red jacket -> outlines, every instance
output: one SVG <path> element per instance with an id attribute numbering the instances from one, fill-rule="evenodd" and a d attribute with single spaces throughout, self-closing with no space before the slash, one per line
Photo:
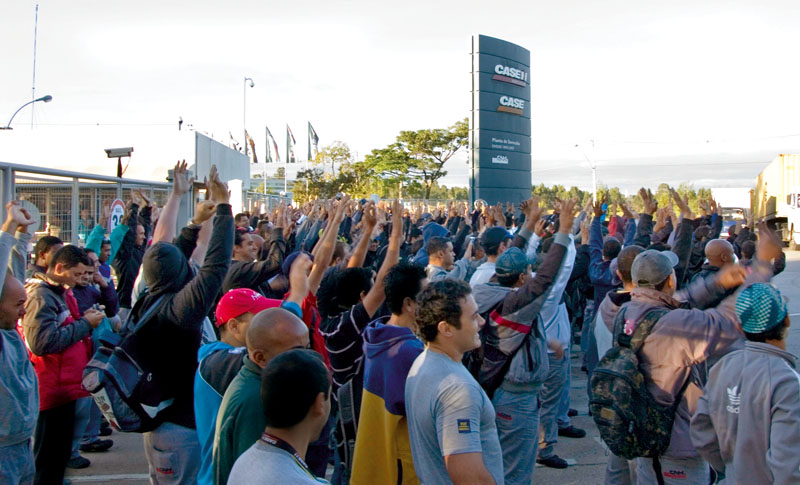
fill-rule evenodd
<path id="1" fill-rule="evenodd" d="M 91 330 L 86 320 L 81 319 L 77 303 L 71 291 L 42 280 L 35 280 L 26 285 L 30 298 L 26 304 L 26 310 L 36 310 L 33 314 L 27 313 L 23 320 L 23 336 L 31 352 L 30 357 L 38 378 L 40 401 L 40 412 L 90 395 L 82 387 L 81 382 L 84 369 L 92 355 Z M 43 335 L 67 326 L 74 326 L 71 335 L 76 341 L 60 351 L 49 352 L 47 347 L 55 344 L 43 342 L 49 339 Z"/>

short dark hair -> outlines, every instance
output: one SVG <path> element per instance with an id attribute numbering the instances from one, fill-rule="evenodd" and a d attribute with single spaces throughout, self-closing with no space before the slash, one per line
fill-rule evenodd
<path id="1" fill-rule="evenodd" d="M 386 299 L 389 308 L 392 314 L 398 315 L 402 313 L 403 304 L 406 298 L 416 299 L 417 294 L 421 291 L 422 281 L 426 276 L 425 268 L 419 265 L 407 262 L 400 262 L 389 270 L 384 280 Z"/>
<path id="2" fill-rule="evenodd" d="M 40 253 L 44 252 L 48 252 L 54 246 L 63 244 L 63 242 L 60 238 L 53 236 L 46 235 L 39 238 L 33 249 L 34 257 L 38 258 Z"/>
<path id="3" fill-rule="evenodd" d="M 69 269 L 81 264 L 88 266 L 92 265 L 90 260 L 84 249 L 74 245 L 65 245 L 55 253 L 50 263 L 49 269 L 54 268 L 56 264 L 62 264 L 64 268 Z"/>
<path id="4" fill-rule="evenodd" d="M 84 248 L 84 250 L 88 256 L 89 253 L 97 255 L 96 251 L 92 249 L 88 248 Z"/>
<path id="5" fill-rule="evenodd" d="M 740 249 L 742 258 L 752 259 L 755 253 L 756 245 L 754 241 L 748 240 L 742 244 Z"/>
<path id="6" fill-rule="evenodd" d="M 513 273 L 515 274 L 503 275 L 497 275 L 497 280 L 500 285 L 504 287 L 512 287 L 519 279 L 520 273 Z"/>
<path id="7" fill-rule="evenodd" d="M 631 269 L 633 262 L 638 254 L 644 251 L 643 247 L 636 245 L 630 245 L 620 251 L 617 257 L 617 268 L 621 275 L 623 282 L 631 282 L 632 280 Z"/>
<path id="8" fill-rule="evenodd" d="M 328 399 L 331 383 L 328 371 L 319 354 L 312 350 L 304 349 L 293 349 L 278 355 L 269 362 L 262 373 L 260 395 L 267 426 L 280 429 L 291 428 L 304 420 L 320 392 Z"/>
<path id="9" fill-rule="evenodd" d="M 111 245 L 111 243 L 110 239 L 106 238 L 104 238 L 101 242 L 101 248 L 104 245 Z"/>
<path id="10" fill-rule="evenodd" d="M 610 261 L 617 257 L 621 250 L 622 249 L 619 240 L 613 237 L 608 237 L 604 243 L 602 252 L 603 258 Z"/>
<path id="11" fill-rule="evenodd" d="M 781 323 L 770 329 L 760 333 L 753 333 L 743 332 L 747 340 L 757 342 L 764 343 L 768 340 L 785 340 L 787 327 L 788 315 Z"/>
<path id="12" fill-rule="evenodd" d="M 324 275 L 317 293 L 318 306 L 321 316 L 326 318 L 337 315 L 358 303 L 361 293 L 370 290 L 372 286 L 373 271 L 367 268 L 358 267 L 345 269 L 331 268 Z"/>
<path id="13" fill-rule="evenodd" d="M 439 251 L 447 251 L 447 244 L 451 242 L 450 239 L 442 237 L 433 237 L 429 239 L 427 247 L 427 253 L 429 256 L 434 254 Z"/>
<path id="14" fill-rule="evenodd" d="M 241 246 L 243 242 L 243 235 L 248 234 L 245 230 L 238 228 L 234 230 L 234 244 L 238 246 Z"/>
<path id="15" fill-rule="evenodd" d="M 428 285 L 417 297 L 417 319 L 420 335 L 425 342 L 431 342 L 435 340 L 438 334 L 438 325 L 439 321 L 445 321 L 457 328 L 461 327 L 460 320 L 462 311 L 460 302 L 472 292 L 469 285 L 462 281 L 449 279 L 434 282 Z"/>
<path id="16" fill-rule="evenodd" d="M 234 218 L 235 221 L 238 221 L 240 218 L 245 217 L 249 219 L 249 215 L 246 213 L 237 213 Z"/>

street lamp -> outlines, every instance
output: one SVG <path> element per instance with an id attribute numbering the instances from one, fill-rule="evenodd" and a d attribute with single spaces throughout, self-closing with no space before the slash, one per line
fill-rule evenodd
<path id="1" fill-rule="evenodd" d="M 248 148 L 246 128 L 246 90 L 249 82 L 249 87 L 252 88 L 254 87 L 254 82 L 252 78 L 246 77 L 244 78 L 243 97 L 243 142 L 245 149 L 245 155 L 248 155 Z"/>
<path id="2" fill-rule="evenodd" d="M 45 96 L 35 99 L 24 104 L 14 112 L 8 123 L 5 127 L 1 127 L 0 129 L 6 129 L 11 130 L 11 123 L 20 110 L 29 105 L 36 102 L 41 101 L 47 103 L 53 100 L 52 95 L 45 95 Z"/>

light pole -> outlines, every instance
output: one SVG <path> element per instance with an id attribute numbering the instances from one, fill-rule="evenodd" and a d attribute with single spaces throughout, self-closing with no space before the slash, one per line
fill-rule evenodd
<path id="1" fill-rule="evenodd" d="M 46 103 L 50 102 L 53 99 L 51 95 L 45 95 L 45 96 L 35 99 L 24 104 L 14 112 L 8 123 L 5 127 L 0 128 L 1 129 L 6 129 L 11 130 L 11 123 L 20 110 L 27 106 L 39 101 L 42 101 Z"/>
<path id="2" fill-rule="evenodd" d="M 245 155 L 248 155 L 248 146 L 246 130 L 246 90 L 248 86 L 248 80 L 249 82 L 249 87 L 252 88 L 254 87 L 254 82 L 252 78 L 246 77 L 244 78 L 243 95 L 243 142 L 245 149 Z"/>
<path id="3" fill-rule="evenodd" d="M 593 202 L 597 203 L 597 194 L 596 171 L 596 163 L 587 156 L 584 147 L 578 144 L 574 146 L 581 148 L 582 153 L 584 157 L 589 164 L 592 171 L 592 184 Z M 592 146 L 593 150 L 595 146 L 595 140 L 590 140 Z"/>

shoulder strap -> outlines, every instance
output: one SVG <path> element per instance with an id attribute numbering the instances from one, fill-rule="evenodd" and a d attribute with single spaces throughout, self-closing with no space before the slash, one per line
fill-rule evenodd
<path id="1" fill-rule="evenodd" d="M 669 313 L 670 310 L 666 308 L 656 308 L 647 312 L 642 319 L 636 326 L 632 335 L 627 335 L 624 330 L 624 316 L 623 312 L 626 308 L 619 313 L 617 318 L 621 318 L 622 330 L 618 337 L 618 342 L 620 346 L 627 347 L 635 352 L 639 351 L 648 335 L 649 335 L 656 324 L 665 314 Z"/>
<path id="2" fill-rule="evenodd" d="M 150 320 L 153 315 L 161 306 L 166 301 L 165 299 L 166 295 L 161 294 L 151 306 L 145 310 L 134 327 L 128 332 L 128 335 L 134 335 Z M 127 318 L 124 328 L 130 328 L 130 325 L 133 321 L 134 313 L 133 308 Z"/>

